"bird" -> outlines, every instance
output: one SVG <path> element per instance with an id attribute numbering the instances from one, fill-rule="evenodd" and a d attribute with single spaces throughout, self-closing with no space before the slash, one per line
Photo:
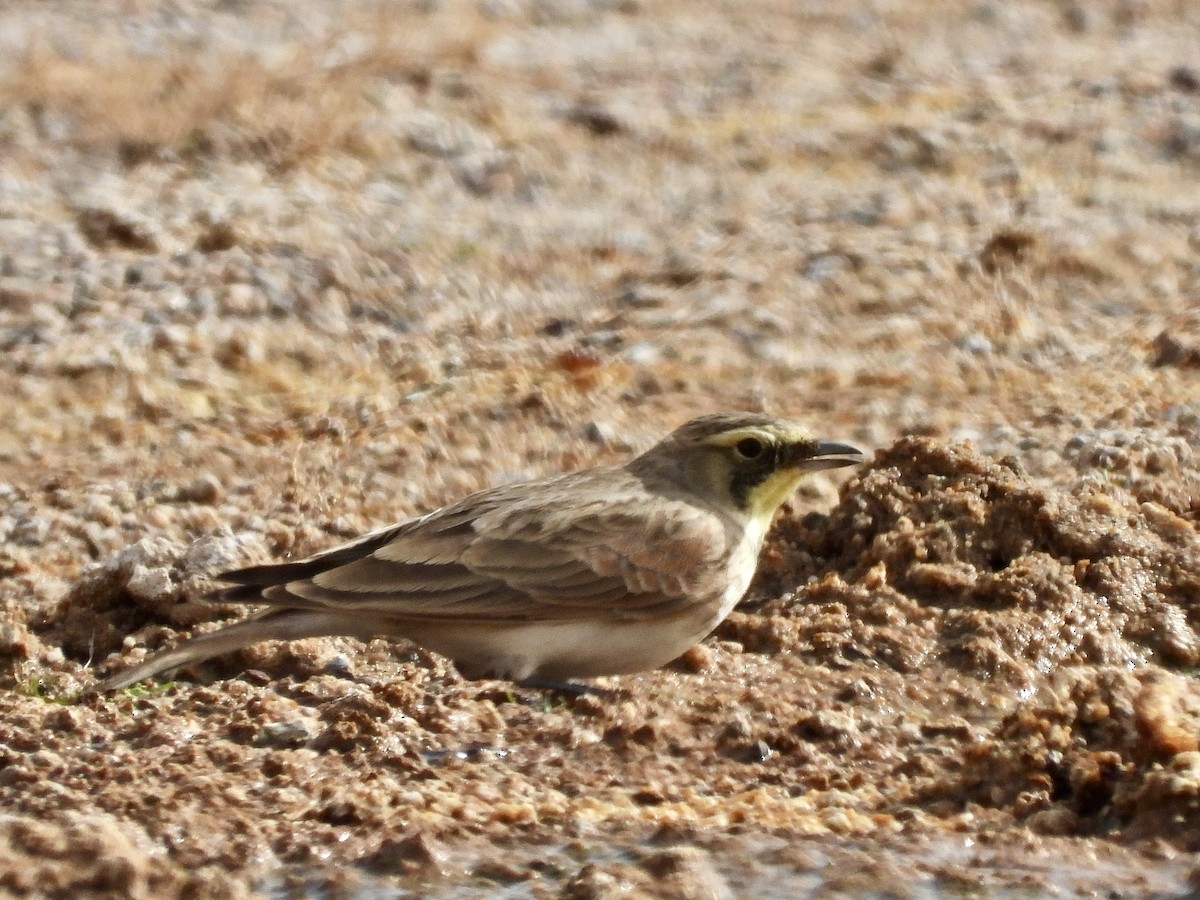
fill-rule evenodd
<path id="1" fill-rule="evenodd" d="M 747 593 L 773 515 L 809 473 L 862 463 L 864 453 L 845 443 L 816 439 L 798 422 L 759 413 L 708 414 L 684 423 L 648 450 L 620 466 L 597 468 L 485 489 L 429 513 L 370 532 L 356 540 L 297 561 L 252 566 L 223 573 L 217 579 L 232 585 L 208 595 L 217 602 L 266 605 L 260 614 L 188 641 L 96 683 L 95 691 L 111 691 L 260 642 L 326 636 L 403 638 L 451 660 L 464 677 L 505 679 L 519 684 L 557 683 L 650 670 L 670 662 L 711 633 Z"/>

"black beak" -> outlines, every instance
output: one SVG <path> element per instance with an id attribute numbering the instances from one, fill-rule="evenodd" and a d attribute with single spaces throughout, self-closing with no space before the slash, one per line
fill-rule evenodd
<path id="1" fill-rule="evenodd" d="M 808 471 L 817 471 L 861 464 L 865 458 L 863 452 L 848 444 L 823 440 L 802 443 L 794 446 L 793 466 Z"/>

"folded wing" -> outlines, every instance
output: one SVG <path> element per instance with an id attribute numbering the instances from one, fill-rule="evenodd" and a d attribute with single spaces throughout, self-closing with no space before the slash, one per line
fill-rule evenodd
<path id="1" fill-rule="evenodd" d="M 719 517 L 681 501 L 662 499 L 653 514 L 646 513 L 644 495 L 630 489 L 630 507 L 622 507 L 610 473 L 601 483 L 579 475 L 545 481 L 536 492 L 526 483 L 516 496 L 503 487 L 477 495 L 433 513 L 372 534 L 356 542 L 295 563 L 238 570 L 222 577 L 239 585 L 217 594 L 221 600 L 255 602 L 290 608 L 363 613 L 398 620 L 516 621 L 596 617 L 599 610 L 615 618 L 639 618 L 668 613 L 705 598 L 704 572 L 712 572 L 711 561 L 726 553 L 726 529 Z"/>

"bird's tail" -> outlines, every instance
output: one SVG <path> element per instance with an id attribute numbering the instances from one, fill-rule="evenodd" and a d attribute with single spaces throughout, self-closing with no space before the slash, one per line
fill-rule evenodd
<path id="1" fill-rule="evenodd" d="M 173 649 L 153 656 L 132 668 L 117 673 L 97 683 L 89 692 L 106 692 L 122 688 L 182 666 L 197 663 L 266 640 L 285 640 L 336 635 L 371 636 L 374 628 L 365 627 L 361 635 L 346 616 L 324 611 L 287 609 L 273 612 L 228 626 L 215 632 L 192 639 Z"/>

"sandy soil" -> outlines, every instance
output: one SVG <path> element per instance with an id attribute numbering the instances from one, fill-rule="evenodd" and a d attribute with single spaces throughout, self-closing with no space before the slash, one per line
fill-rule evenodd
<path id="1" fill-rule="evenodd" d="M 1200 885 L 1200 337 L 1200 7 L 1182 0 L 1052 3 L 523 2 L 25 3 L 0 9 L 0 496 L 0 893 L 51 896 L 537 896 L 541 897 L 1186 896 Z M 75 700 L 96 677 L 233 614 L 197 600 L 219 569 L 308 553 L 494 483 L 624 459 L 694 413 L 758 408 L 806 419 L 819 434 L 872 448 L 861 470 L 814 479 L 780 517 L 747 601 L 705 644 L 665 670 L 604 681 L 613 694 L 573 698 L 464 679 L 443 660 L 405 645 L 332 639 L 259 646 L 161 685 Z"/>

